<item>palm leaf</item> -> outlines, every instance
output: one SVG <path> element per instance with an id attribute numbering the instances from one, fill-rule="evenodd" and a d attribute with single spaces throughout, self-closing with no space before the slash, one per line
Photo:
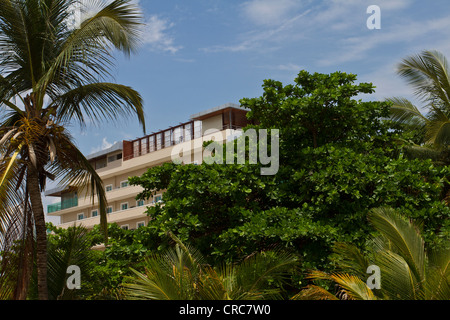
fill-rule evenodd
<path id="1" fill-rule="evenodd" d="M 425 269 L 425 258 L 424 241 L 420 235 L 419 231 L 408 221 L 407 221 L 392 209 L 388 208 L 377 208 L 370 211 L 368 217 L 371 224 L 386 237 L 390 240 L 395 249 L 405 260 L 419 281 L 424 279 Z"/>
<path id="2" fill-rule="evenodd" d="M 417 300 L 422 298 L 419 286 L 419 281 L 412 269 L 405 259 L 400 255 L 393 252 L 385 250 L 378 253 L 376 257 L 375 264 L 381 268 L 381 288 L 386 296 L 390 299 L 397 300 L 397 299 L 404 300 Z"/>
<path id="3" fill-rule="evenodd" d="M 313 285 L 309 285 L 304 288 L 297 294 L 292 297 L 291 296 L 291 300 L 339 300 L 337 297 L 321 287 Z"/>
<path id="4" fill-rule="evenodd" d="M 91 120 L 104 120 L 117 121 L 119 115 L 127 118 L 128 115 L 136 114 L 145 132 L 145 123 L 142 99 L 139 93 L 127 86 L 111 83 L 92 83 L 94 84 L 83 85 L 75 89 L 69 91 L 59 96 L 50 104 L 49 108 L 58 106 L 56 118 L 58 121 L 65 122 L 69 120 L 76 119 L 81 124 L 85 124 L 85 116 Z"/>
<path id="5" fill-rule="evenodd" d="M 347 274 L 328 274 L 324 272 L 320 271 L 312 270 L 308 276 L 309 279 L 318 280 L 327 280 L 332 281 L 336 283 L 341 287 L 343 292 L 351 299 L 356 300 L 376 300 L 377 298 L 369 287 L 362 280 L 355 276 Z"/>
<path id="6" fill-rule="evenodd" d="M 339 259 L 337 263 L 340 271 L 343 272 L 355 275 L 362 279 L 367 276 L 366 270 L 371 264 L 367 258 L 360 250 L 358 247 L 352 244 L 342 243 L 336 243 L 333 247 L 333 251 L 338 259 Z"/>
<path id="7" fill-rule="evenodd" d="M 449 97 L 450 89 L 448 74 L 448 64 L 446 58 L 440 53 L 436 51 L 423 51 L 421 54 L 409 57 L 403 60 L 398 66 L 398 73 L 408 81 L 408 82 L 415 90 L 416 95 L 426 100 L 431 100 L 438 99 L 443 102 L 446 106 L 450 106 L 450 101 Z"/>
<path id="8" fill-rule="evenodd" d="M 386 99 L 393 104 L 390 108 L 390 116 L 393 121 L 410 125 L 416 128 L 423 128 L 425 124 L 430 121 L 419 111 L 419 109 L 408 100 L 404 98 L 397 97 Z"/>

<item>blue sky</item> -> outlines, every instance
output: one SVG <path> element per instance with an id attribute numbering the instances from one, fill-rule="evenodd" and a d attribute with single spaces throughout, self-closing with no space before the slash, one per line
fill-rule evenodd
<path id="1" fill-rule="evenodd" d="M 128 59 L 118 55 L 114 82 L 131 86 L 140 92 L 144 99 L 147 127 L 147 134 L 188 120 L 190 115 L 228 102 L 239 103 L 240 98 L 261 96 L 263 79 L 275 79 L 286 84 L 291 83 L 301 69 L 311 72 L 331 73 L 337 70 L 357 74 L 359 82 L 372 82 L 377 88 L 375 94 L 362 98 L 366 100 L 381 100 L 387 97 L 400 96 L 412 99 L 412 90 L 395 74 L 395 66 L 401 59 L 424 50 L 439 50 L 450 59 L 450 7 L 447 0 L 422 1 L 418 0 L 250 0 L 246 1 L 224 0 L 137 0 L 145 15 L 146 24 L 139 52 Z M 71 130 L 81 151 L 88 154 L 110 146 L 115 142 L 144 136 L 135 119 L 119 119 L 117 123 L 102 124 L 98 127 L 88 127 L 81 130 L 74 124 Z M 368 30 L 366 22 L 370 15 L 366 11 L 369 5 L 378 5 L 381 10 L 381 30 Z"/>
<path id="2" fill-rule="evenodd" d="M 229 102 L 238 103 L 242 97 L 256 97 L 262 94 L 261 86 L 264 79 L 273 79 L 281 81 L 285 84 L 291 83 L 301 69 L 316 72 L 330 73 L 338 70 L 358 74 L 358 82 L 373 82 L 377 87 L 376 93 L 363 99 L 378 100 L 393 96 L 405 96 L 411 99 L 411 91 L 395 72 L 395 65 L 408 55 L 419 53 L 423 50 L 437 49 L 450 58 L 450 43 L 448 33 L 450 25 L 450 7 L 447 0 L 424 1 L 404 0 L 327 0 L 254 0 L 244 1 L 222 0 L 139 0 L 139 4 L 144 12 L 147 25 L 143 34 L 143 42 L 137 54 L 127 59 L 118 55 L 114 81 L 131 86 L 140 92 L 144 99 L 148 133 L 188 120 L 191 114 Z M 92 153 L 124 139 L 132 139 L 143 135 L 135 119 L 121 119 L 116 123 L 104 124 L 99 127 L 90 127 L 80 130 L 74 125 L 72 131 L 81 150 L 86 154 Z M 381 10 L 381 30 L 368 30 L 366 23 L 370 15 L 366 12 L 368 5 L 378 5 Z"/>

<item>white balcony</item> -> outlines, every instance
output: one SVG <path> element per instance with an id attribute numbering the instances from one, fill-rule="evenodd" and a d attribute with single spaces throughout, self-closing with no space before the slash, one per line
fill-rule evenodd
<path id="1" fill-rule="evenodd" d="M 138 207 L 130 208 L 129 209 L 118 211 L 113 212 L 107 215 L 107 223 L 117 223 L 119 224 L 123 222 L 130 221 L 136 219 L 140 219 L 144 220 L 148 219 L 146 212 L 148 206 L 142 206 Z M 70 222 L 58 225 L 59 228 L 63 228 L 65 229 L 69 227 L 78 226 L 83 226 L 88 229 L 92 229 L 96 225 L 100 225 L 100 216 L 93 217 L 84 219 Z"/>

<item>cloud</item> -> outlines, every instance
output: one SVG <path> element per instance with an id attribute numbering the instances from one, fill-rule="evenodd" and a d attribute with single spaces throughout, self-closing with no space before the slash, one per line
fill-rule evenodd
<path id="1" fill-rule="evenodd" d="M 441 42 L 434 41 L 434 45 L 445 46 L 438 43 L 448 43 L 444 32 L 450 28 L 450 21 L 449 17 L 445 17 L 426 21 L 419 21 L 415 20 L 405 24 L 404 22 L 397 25 L 393 26 L 387 31 L 383 29 L 375 31 L 368 31 L 366 36 L 350 37 L 340 40 L 341 47 L 336 50 L 330 55 L 318 61 L 319 66 L 325 66 L 334 65 L 351 61 L 363 60 L 373 51 L 383 45 L 395 45 L 401 43 L 416 45 L 421 39 L 421 46 L 427 45 L 423 41 L 428 35 L 436 37 L 436 34 L 442 33 Z"/>
<path id="2" fill-rule="evenodd" d="M 116 142 L 112 143 L 108 142 L 106 137 L 104 137 L 102 141 L 102 142 L 101 146 L 94 148 L 92 148 L 90 154 L 94 153 L 108 149 L 112 147 Z"/>
<path id="3" fill-rule="evenodd" d="M 281 23 L 286 19 L 289 18 L 293 10 L 297 9 L 301 5 L 301 1 L 289 0 L 279 0 L 275 1 L 271 0 L 253 0 L 245 2 L 241 5 L 242 11 L 245 17 L 253 23 L 257 25 L 277 25 Z"/>
<path id="4" fill-rule="evenodd" d="M 175 24 L 165 19 L 161 18 L 157 15 L 151 15 L 147 20 L 144 28 L 142 37 L 144 45 L 148 46 L 151 50 L 158 51 L 169 52 L 173 54 L 184 47 L 175 45 L 175 41 L 172 35 L 168 34 L 168 30 L 172 28 Z"/>
<path id="5" fill-rule="evenodd" d="M 292 40 L 302 36 L 303 35 L 287 32 L 290 30 L 297 24 L 300 19 L 309 13 L 309 11 L 305 11 L 281 22 L 276 26 L 272 26 L 269 28 L 259 28 L 245 33 L 238 37 L 240 39 L 237 43 L 229 45 L 217 45 L 200 49 L 206 52 L 241 52 L 261 48 L 261 46 L 265 46 L 265 50 L 273 50 L 277 48 L 274 44 Z M 270 49 L 266 44 L 270 42 Z"/>

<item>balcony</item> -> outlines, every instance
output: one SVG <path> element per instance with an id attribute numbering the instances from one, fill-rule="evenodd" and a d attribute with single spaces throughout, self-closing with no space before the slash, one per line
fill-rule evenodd
<path id="1" fill-rule="evenodd" d="M 67 209 L 75 207 L 79 206 L 78 205 L 78 198 L 73 198 L 69 199 L 66 199 L 61 202 L 54 204 L 48 205 L 47 210 L 47 211 L 49 214 L 61 211 Z"/>

